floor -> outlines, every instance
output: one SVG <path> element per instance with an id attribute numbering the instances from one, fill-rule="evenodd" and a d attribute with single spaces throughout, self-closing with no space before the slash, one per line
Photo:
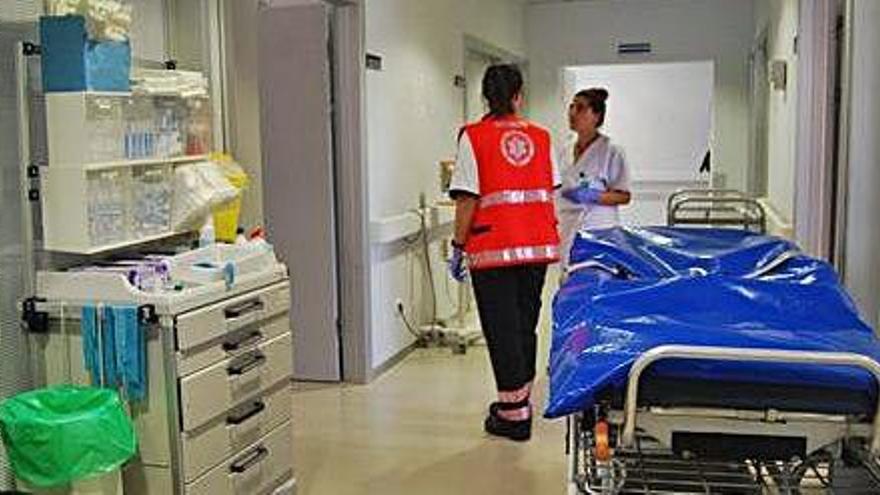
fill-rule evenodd
<path id="1" fill-rule="evenodd" d="M 494 395 L 486 347 L 470 348 L 466 355 L 454 355 L 446 348 L 416 350 L 398 365 L 367 386 L 335 385 L 329 386 L 298 384 L 294 395 L 295 453 L 299 495 L 345 495 L 349 494 L 420 495 L 478 494 L 482 495 L 563 494 L 565 490 L 565 421 L 552 421 L 536 418 L 532 441 L 523 444 L 487 437 L 481 429 L 486 407 Z M 542 350 L 539 354 L 539 369 L 544 369 L 546 360 L 547 323 L 545 315 L 541 330 Z M 546 383 L 546 375 L 537 384 L 535 401 L 543 408 Z"/>

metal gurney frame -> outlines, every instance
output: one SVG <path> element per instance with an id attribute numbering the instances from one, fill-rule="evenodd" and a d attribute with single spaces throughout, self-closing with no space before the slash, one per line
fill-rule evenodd
<path id="1" fill-rule="evenodd" d="M 880 493 L 880 403 L 871 421 L 840 415 L 794 412 L 700 408 L 659 408 L 638 405 L 639 384 L 643 372 L 653 364 L 666 359 L 683 359 L 767 362 L 851 366 L 867 370 L 880 384 L 880 363 L 861 355 L 847 353 L 681 346 L 661 346 L 643 354 L 630 368 L 623 410 L 605 406 L 568 417 L 569 494 L 778 493 L 782 494 L 819 493 Z M 708 461 L 686 455 L 675 454 L 671 448 L 673 434 L 681 432 L 760 436 L 770 438 L 805 438 L 807 459 L 747 460 Z"/>
<path id="2" fill-rule="evenodd" d="M 766 232 L 767 224 L 767 214 L 761 203 L 739 191 L 731 189 L 681 189 L 670 195 L 667 201 L 667 226 L 697 226 L 738 227 L 762 234 Z"/>

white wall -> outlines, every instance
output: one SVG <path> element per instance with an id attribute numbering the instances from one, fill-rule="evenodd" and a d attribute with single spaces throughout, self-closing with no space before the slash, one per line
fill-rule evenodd
<path id="1" fill-rule="evenodd" d="M 551 127 L 559 136 L 565 133 L 564 113 L 567 105 L 563 98 L 562 68 L 566 66 L 650 62 L 675 62 L 710 60 L 715 62 L 715 90 L 713 116 L 713 162 L 719 185 L 723 182 L 730 187 L 743 188 L 748 162 L 748 53 L 754 25 L 753 0 L 597 0 L 588 2 L 532 4 L 527 8 L 526 23 L 528 51 L 532 81 L 530 90 L 532 118 Z M 622 57 L 616 53 L 616 42 L 643 42 L 652 42 L 654 53 L 648 56 Z M 687 95 L 670 95 L 669 98 L 687 98 Z"/>
<path id="2" fill-rule="evenodd" d="M 849 130 L 849 189 L 845 255 L 846 259 L 845 274 L 846 283 L 857 301 L 865 320 L 880 326 L 880 242 L 880 226 L 877 215 L 880 210 L 880 94 L 876 91 L 880 86 L 880 58 L 877 53 L 880 42 L 880 1 L 854 1 L 853 34 L 852 94 Z"/>
<path id="3" fill-rule="evenodd" d="M 768 156 L 767 191 L 767 200 L 774 211 L 786 222 L 791 223 L 794 217 L 794 203 L 797 100 L 797 58 L 794 48 L 794 39 L 797 34 L 799 17 L 798 0 L 757 0 L 756 5 L 756 34 L 766 28 L 768 35 L 768 63 L 774 60 L 786 61 L 787 65 L 787 86 L 785 90 L 769 89 L 767 105 L 767 152 Z"/>
<path id="4" fill-rule="evenodd" d="M 133 8 L 133 22 L 130 36 L 133 56 L 141 59 L 160 62 L 165 60 L 166 56 L 165 36 L 166 16 L 164 0 L 132 0 L 131 4 Z"/>
<path id="5" fill-rule="evenodd" d="M 424 193 L 430 202 L 439 196 L 438 161 L 455 157 L 456 131 L 462 123 L 463 91 L 453 85 L 453 77 L 464 72 L 464 36 L 468 34 L 510 52 L 524 53 L 523 6 L 520 0 L 449 0 L 427 1 L 399 0 L 370 0 L 366 5 L 366 50 L 383 57 L 383 71 L 368 71 L 366 78 L 367 136 L 370 218 L 374 221 L 401 214 L 418 206 L 419 193 Z M 417 321 L 427 317 L 418 272 L 410 278 L 410 268 L 419 270 L 416 251 L 399 243 L 394 245 L 373 244 L 373 311 L 373 367 L 379 367 L 410 344 L 413 340 L 395 314 L 394 302 L 398 297 L 407 302 Z M 434 268 L 439 294 L 445 294 L 445 272 L 438 262 Z M 434 256 L 439 259 L 439 249 L 434 246 Z"/>

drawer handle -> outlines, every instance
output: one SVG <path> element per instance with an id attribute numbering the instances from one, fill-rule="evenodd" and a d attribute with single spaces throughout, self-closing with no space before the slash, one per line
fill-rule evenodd
<path id="1" fill-rule="evenodd" d="M 249 469 L 264 460 L 269 453 L 269 450 L 263 446 L 259 446 L 253 451 L 239 461 L 234 462 L 229 469 L 231 473 L 238 474 L 244 473 Z"/>
<path id="2" fill-rule="evenodd" d="M 224 314 L 226 319 L 237 319 L 247 315 L 248 314 L 264 309 L 264 302 L 260 299 L 253 299 L 229 307 L 224 309 Z"/>
<path id="3" fill-rule="evenodd" d="M 257 330 L 256 331 L 248 332 L 233 339 L 223 342 L 222 347 L 224 351 L 229 352 L 235 351 L 252 343 L 254 343 L 262 339 L 264 334 Z"/>
<path id="4" fill-rule="evenodd" d="M 234 426 L 240 425 L 263 412 L 266 408 L 266 404 L 261 401 L 256 401 L 248 411 L 238 416 L 231 416 L 227 417 L 227 424 Z"/>
<path id="5" fill-rule="evenodd" d="M 241 362 L 231 365 L 227 369 L 228 376 L 239 376 L 263 365 L 267 359 L 265 355 L 259 352 L 256 352 L 244 358 Z"/>

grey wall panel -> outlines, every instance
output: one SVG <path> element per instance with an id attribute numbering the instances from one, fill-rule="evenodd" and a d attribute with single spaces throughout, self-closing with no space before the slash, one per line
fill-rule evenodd
<path id="1" fill-rule="evenodd" d="M 260 71 L 264 209 L 270 238 L 280 256 L 290 267 L 292 282 L 292 317 L 294 328 L 295 377 L 302 379 L 334 381 L 340 379 L 339 344 L 337 325 L 337 290 L 334 179 L 332 145 L 331 79 L 329 53 L 329 7 L 321 3 L 297 3 L 274 2 L 263 5 L 260 14 Z"/>

